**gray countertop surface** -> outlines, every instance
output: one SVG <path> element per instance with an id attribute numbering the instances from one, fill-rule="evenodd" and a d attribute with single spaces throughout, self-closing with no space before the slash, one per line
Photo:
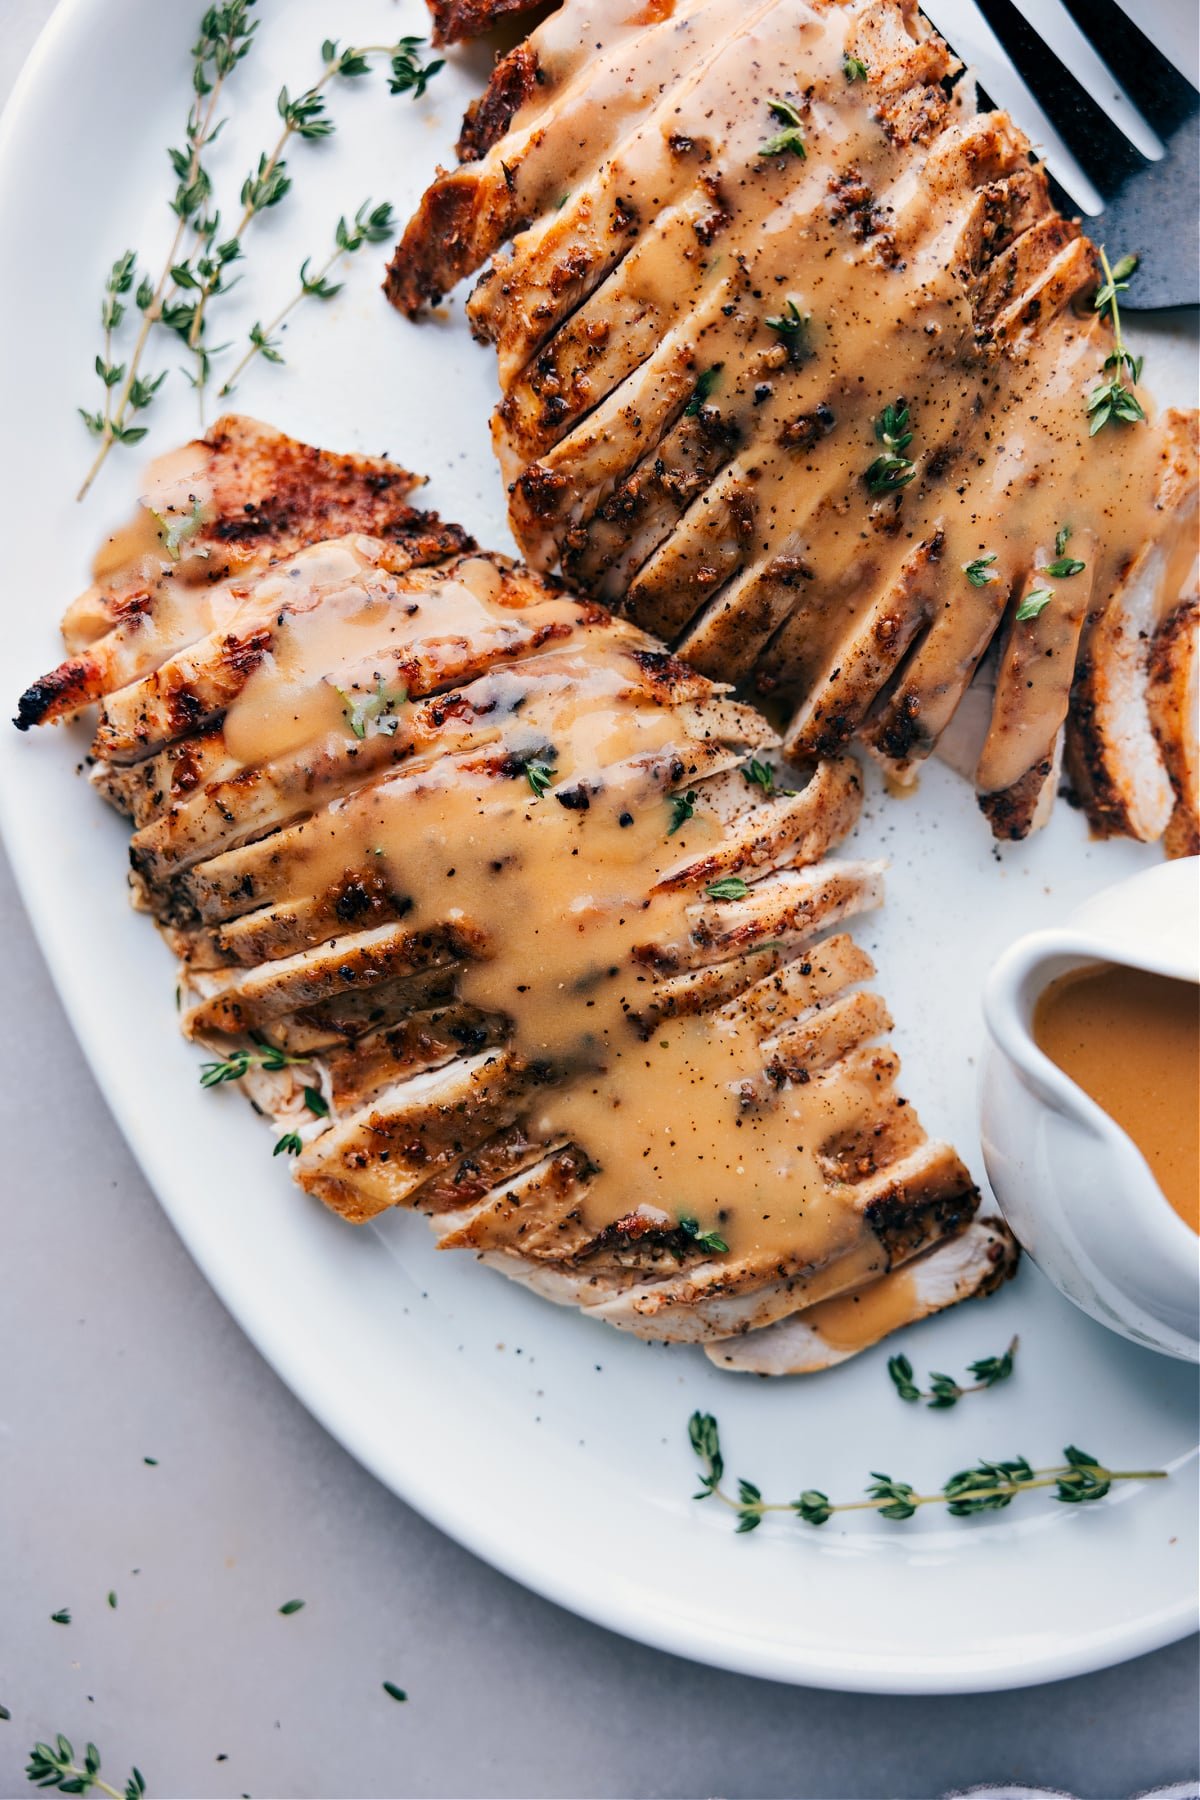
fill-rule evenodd
<path id="1" fill-rule="evenodd" d="M 1117 1796 L 1196 1773 L 1196 1639 L 1099 1675 L 1002 1695 L 929 1699 L 873 1698 L 797 1689 L 716 1672 L 628 1643 L 525 1592 L 465 1552 L 384 1490 L 315 1424 L 244 1338 L 182 1249 L 112 1121 L 55 996 L 5 863 L 0 865 L 4 1008 L 0 1085 L 5 1117 L 0 1332 L 0 1706 L 0 1791 L 23 1794 L 29 1745 L 56 1732 L 98 1745 L 114 1786 L 138 1763 L 154 1796 L 670 1796 L 923 1797 L 980 1782 L 1048 1784 L 1085 1796 Z M 0 0 L 0 100 L 6 97 L 52 0 Z M 382 1692 L 383 1678 L 407 1691 L 404 1705 Z M 307 1604 L 288 1618 L 276 1609 L 293 1595 Z M 6 669 L 10 698 L 23 672 Z"/>

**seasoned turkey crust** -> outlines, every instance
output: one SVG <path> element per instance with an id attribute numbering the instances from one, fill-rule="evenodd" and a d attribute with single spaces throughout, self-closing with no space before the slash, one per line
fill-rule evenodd
<path id="1" fill-rule="evenodd" d="M 110 546 L 86 608 L 97 623 L 86 652 L 100 698 L 92 779 L 132 819 L 131 888 L 181 959 L 181 1022 L 269 1118 L 298 1185 L 353 1222 L 400 1204 L 426 1213 L 444 1248 L 462 1248 L 549 1296 L 649 1338 L 747 1343 L 730 1366 L 816 1368 L 853 1352 L 852 1334 L 817 1322 L 782 1354 L 770 1332 L 842 1294 L 850 1320 L 880 1281 L 891 1326 L 994 1286 L 1016 1255 L 1002 1227 L 970 1229 L 979 1196 L 955 1152 L 928 1139 L 896 1085 L 898 1069 L 870 960 L 837 925 L 880 901 L 881 865 L 828 857 L 856 820 L 861 782 L 849 758 L 824 759 L 794 791 L 784 785 L 778 740 L 764 719 L 633 626 L 403 505 L 414 479 L 385 464 L 325 456 L 242 419 L 229 419 L 150 475 L 140 525 Z M 227 526 L 249 515 L 247 496 L 276 523 L 246 543 Z M 41 716 L 65 712 L 70 683 L 50 678 L 29 691 L 60 696 Z M 113 596 L 145 592 L 135 628 Z M 887 1330 L 877 1303 L 858 1348 Z"/>
<path id="2" fill-rule="evenodd" d="M 1152 415 L 1089 432 L 1092 397 L 1115 366 L 1112 330 L 1093 308 L 1100 263 L 1076 221 L 1060 217 L 1026 138 L 1003 113 L 976 113 L 959 64 L 909 0 L 568 0 L 503 59 L 463 128 L 459 168 L 438 175 L 407 229 L 388 271 L 387 293 L 409 315 L 482 268 L 467 307 L 476 335 L 496 344 L 503 397 L 492 424 L 515 533 L 526 555 L 625 612 L 710 676 L 747 684 L 792 709 L 785 744 L 794 759 L 830 755 L 857 737 L 903 782 L 936 745 L 993 639 L 1002 643 L 995 707 L 975 778 L 981 806 L 998 837 L 1021 838 L 1048 816 L 1063 755 L 1095 829 L 1157 840 L 1173 814 L 1172 846 L 1197 829 L 1176 739 L 1157 733 L 1149 711 L 1154 637 L 1195 591 L 1196 415 Z M 452 9 L 456 33 L 482 28 L 488 6 Z"/>

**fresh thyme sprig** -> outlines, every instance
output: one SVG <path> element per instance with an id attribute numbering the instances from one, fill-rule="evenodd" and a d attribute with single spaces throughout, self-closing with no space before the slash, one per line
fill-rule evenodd
<path id="1" fill-rule="evenodd" d="M 908 404 L 901 398 L 884 406 L 874 425 L 875 435 L 885 452 L 875 459 L 865 472 L 864 478 L 870 493 L 883 494 L 897 491 L 913 480 L 916 474 L 916 463 L 903 455 L 914 435 L 909 424 L 910 416 Z"/>
<path id="2" fill-rule="evenodd" d="M 1137 268 L 1139 257 L 1130 255 L 1120 258 L 1114 268 L 1109 265 L 1105 249 L 1102 245 L 1099 252 L 1105 280 L 1095 295 L 1094 308 L 1099 313 L 1109 312 L 1114 336 L 1114 348 L 1102 364 L 1104 371 L 1114 371 L 1092 391 L 1087 400 L 1087 411 L 1090 416 L 1089 435 L 1095 436 L 1107 423 L 1132 423 L 1146 420 L 1144 410 L 1131 388 L 1125 385 L 1122 376 L 1127 373 L 1134 384 L 1140 381 L 1143 359 L 1132 355 L 1124 344 L 1117 295 L 1128 288 L 1129 279 Z"/>
<path id="3" fill-rule="evenodd" d="M 37 1742 L 29 1754 L 26 1775 L 30 1783 L 46 1789 L 55 1789 L 67 1794 L 83 1795 L 95 1789 L 115 1800 L 143 1800 L 146 1792 L 145 1780 L 137 1766 L 133 1767 L 123 1790 L 118 1790 L 99 1777 L 101 1758 L 96 1746 L 90 1742 L 86 1745 L 82 1763 L 76 1763 L 73 1745 L 59 1732 L 53 1746 L 44 1742 Z"/>
<path id="4" fill-rule="evenodd" d="M 791 1513 L 809 1525 L 820 1526 L 836 1513 L 872 1511 L 887 1519 L 901 1522 L 911 1519 L 920 1506 L 944 1505 L 951 1517 L 964 1517 L 1005 1508 L 1022 1492 L 1053 1488 L 1055 1500 L 1069 1505 L 1103 1500 L 1117 1481 L 1167 1479 L 1166 1470 L 1113 1470 L 1076 1446 L 1065 1447 L 1062 1464 L 1035 1468 L 1023 1457 L 1002 1461 L 984 1460 L 951 1476 L 936 1493 L 924 1494 L 882 1472 L 872 1471 L 865 1499 L 833 1503 L 822 1490 L 806 1489 L 794 1500 L 768 1503 L 755 1483 L 739 1478 L 736 1499 L 721 1487 L 725 1467 L 715 1417 L 697 1411 L 690 1416 L 688 1431 L 691 1446 L 703 1466 L 697 1500 L 714 1498 L 737 1515 L 737 1533 L 754 1531 L 769 1512 Z"/>
<path id="5" fill-rule="evenodd" d="M 972 1384 L 961 1385 L 948 1375 L 934 1371 L 929 1374 L 929 1391 L 922 1391 L 915 1382 L 913 1368 L 908 1358 L 902 1355 L 892 1356 L 887 1363 L 888 1373 L 901 1399 L 911 1403 L 923 1402 L 932 1410 L 944 1410 L 954 1407 L 964 1395 L 989 1389 L 1012 1376 L 1019 1340 L 1015 1335 L 1003 1355 L 983 1358 L 969 1364 L 969 1373 L 976 1378 Z"/>
<path id="6" fill-rule="evenodd" d="M 846 53 L 843 59 L 843 72 L 847 80 L 852 83 L 859 81 L 867 81 L 869 77 L 869 69 L 867 64 L 859 57 Z"/>
<path id="7" fill-rule="evenodd" d="M 389 92 L 420 98 L 443 62 L 422 63 L 419 37 L 406 36 L 393 43 L 340 48 L 334 39 L 322 44 L 323 68 L 317 80 L 295 97 L 282 87 L 276 105 L 283 125 L 273 148 L 263 152 L 241 186 L 240 215 L 231 230 L 222 232 L 220 212 L 210 206 L 214 189 L 202 156 L 224 126 L 216 111 L 225 82 L 252 47 L 257 21 L 248 17 L 256 0 L 225 0 L 206 9 L 191 56 L 194 98 L 187 117 L 183 146 L 168 151 L 176 183 L 170 206 L 177 222 L 158 281 L 144 274 L 133 294 L 142 320 L 128 361 L 114 361 L 115 336 L 137 271 L 134 252 L 118 259 L 110 272 L 101 309 L 105 345 L 95 364 L 106 393 L 102 410 L 78 409 L 100 446 L 76 497 L 82 500 L 115 443 L 138 443 L 148 428 L 132 421 L 151 403 L 166 375 L 143 376 L 141 363 L 155 325 L 179 337 L 194 358 L 194 371 L 188 376 L 203 400 L 213 357 L 228 345 L 213 346 L 204 341 L 211 300 L 233 288 L 232 266 L 243 258 L 245 233 L 252 220 L 281 201 L 292 186 L 284 151 L 293 138 L 317 142 L 336 129 L 327 111 L 324 89 L 336 77 L 353 79 L 367 74 L 376 55 L 390 59 Z M 279 361 L 271 329 L 256 325 L 250 334 L 250 352 Z M 307 263 L 301 275 L 301 297 L 331 295 L 324 275 L 309 277 Z M 378 230 L 378 220 L 370 216 L 345 229 L 348 240 L 366 225 Z"/>
<path id="8" fill-rule="evenodd" d="M 293 137 L 311 142 L 329 138 L 337 128 L 328 114 L 324 90 L 334 78 L 355 79 L 368 75 L 373 55 L 388 55 L 393 69 L 388 90 L 394 94 L 408 92 L 418 99 L 442 63 L 421 68 L 419 54 L 422 38 L 405 37 L 392 44 L 339 47 L 336 40 L 325 40 L 320 49 L 324 66 L 316 81 L 294 98 L 285 85 L 280 89 L 276 107 L 283 125 L 273 148 L 260 154 L 257 166 L 245 177 L 240 196 L 242 211 L 234 231 L 222 249 L 229 252 L 222 263 L 220 256 L 201 280 L 199 297 L 193 307 L 186 340 L 193 351 L 199 351 L 209 299 L 224 290 L 224 264 L 239 255 L 242 240 L 253 218 L 278 204 L 292 186 L 285 153 Z"/>
<path id="9" fill-rule="evenodd" d="M 763 157 L 775 157 L 792 153 L 802 159 L 807 158 L 807 150 L 802 128 L 803 120 L 797 108 L 790 102 L 777 98 L 770 98 L 767 104 L 772 115 L 784 124 L 784 129 L 775 134 L 759 145 L 758 154 Z"/>
<path id="10" fill-rule="evenodd" d="M 105 408 L 102 414 L 90 415 L 80 408 L 88 428 L 101 442 L 76 498 L 82 500 L 115 443 L 133 444 L 143 437 L 147 428 L 128 424 L 131 415 L 149 406 L 165 375 L 150 378 L 140 375 L 141 362 L 151 331 L 162 317 L 164 305 L 176 286 L 174 272 L 188 227 L 199 218 L 211 194 L 211 181 L 202 163 L 203 154 L 221 128 L 215 113 L 225 82 L 252 47 L 258 21 L 248 18 L 256 0 L 226 0 L 205 10 L 191 55 L 193 99 L 186 122 L 184 148 L 168 151 L 177 182 L 170 206 L 178 221 L 158 282 L 144 275 L 134 295 L 142 319 L 129 360 L 121 366 L 120 386 L 114 401 L 108 371 L 112 371 L 112 334 L 120 320 L 120 311 L 106 330 L 104 357 Z M 105 293 L 105 314 L 120 295 Z"/>
<path id="11" fill-rule="evenodd" d="M 351 225 L 342 215 L 335 226 L 335 247 L 315 273 L 310 271 L 311 258 L 306 258 L 299 271 L 299 288 L 266 326 L 256 321 L 248 333 L 249 347 L 219 390 L 219 398 L 229 395 L 248 364 L 260 353 L 267 362 L 282 364 L 284 360 L 276 335 L 292 311 L 306 298 L 331 299 L 341 292 L 344 283 L 328 281 L 329 274 L 342 256 L 354 254 L 366 244 L 380 243 L 392 235 L 393 215 L 389 202 L 374 207 L 368 199 L 358 210 Z"/>
<path id="12" fill-rule="evenodd" d="M 259 1048 L 252 1050 L 239 1048 L 227 1058 L 209 1061 L 201 1065 L 200 1084 L 205 1088 L 243 1079 L 252 1067 L 269 1071 L 276 1071 L 289 1066 L 302 1066 L 311 1062 L 311 1057 L 291 1054 L 262 1040 L 255 1040 Z"/>

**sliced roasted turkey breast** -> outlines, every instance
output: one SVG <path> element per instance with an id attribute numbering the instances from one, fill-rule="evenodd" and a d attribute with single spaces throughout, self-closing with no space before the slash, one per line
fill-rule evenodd
<path id="1" fill-rule="evenodd" d="M 761 1332 L 961 1239 L 979 1196 L 955 1151 L 928 1138 L 903 1095 L 870 960 L 837 926 L 881 901 L 881 864 L 829 855 L 855 823 L 862 793 L 855 763 L 837 756 L 793 777 L 767 720 L 629 622 L 506 559 L 465 548 L 463 535 L 431 518 L 364 517 L 356 496 L 361 469 L 230 419 L 188 455 L 209 472 L 230 443 L 255 446 L 246 492 L 277 492 L 269 464 L 313 472 L 314 494 L 294 491 L 289 525 L 264 554 L 204 581 L 199 545 L 159 574 L 136 667 L 109 651 L 126 627 L 118 608 L 86 652 L 102 681 L 92 779 L 132 820 L 131 885 L 180 958 L 182 1028 L 210 1051 L 209 1084 L 238 1083 L 273 1125 L 296 1182 L 349 1220 L 364 1221 L 397 1204 L 427 1213 L 442 1246 L 462 1248 L 539 1291 L 646 1337 L 704 1342 Z M 216 518 L 237 519 L 238 476 L 225 473 L 221 501 L 197 500 L 217 559 Z M 117 592 L 158 554 L 134 533 L 126 566 L 110 555 L 106 591 Z M 366 494 L 400 491 L 412 478 L 372 467 Z M 168 518 L 162 471 L 150 478 L 148 511 Z M 326 537 L 329 470 L 336 471 L 338 536 Z"/>
<path id="2" fill-rule="evenodd" d="M 566 0 L 502 60 L 464 128 L 457 167 L 438 174 L 409 225 L 388 271 L 387 293 L 409 316 L 479 270 L 467 307 L 476 335 L 496 345 L 502 394 L 492 425 L 515 533 L 527 557 L 622 611 L 713 678 L 745 683 L 790 709 L 784 744 L 794 760 L 830 756 L 858 737 L 903 781 L 936 746 L 994 639 L 1004 639 L 992 723 L 975 778 L 981 805 L 998 837 L 1021 838 L 1048 816 L 1062 754 L 1097 830 L 1160 838 L 1174 806 L 1175 724 L 1150 720 L 1147 662 L 1156 634 L 1194 592 L 1195 414 L 1154 414 L 1134 359 L 1119 350 L 1107 309 L 1095 310 L 1101 260 L 1075 221 L 1060 217 L 1026 138 L 1002 112 L 978 113 L 960 65 L 910 0 L 686 0 L 632 7 L 624 0 Z M 435 9 L 446 36 L 480 30 L 498 9 L 479 0 Z M 1115 380 L 1131 397 L 1111 418 L 1098 397 Z"/>

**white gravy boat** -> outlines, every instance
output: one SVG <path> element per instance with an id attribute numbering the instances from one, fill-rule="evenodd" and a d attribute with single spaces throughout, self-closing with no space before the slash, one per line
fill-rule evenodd
<path id="1" fill-rule="evenodd" d="M 1165 1199 L 1145 1159 L 1125 1132 L 1037 1047 L 1031 1027 L 1038 998 L 1051 981 L 1082 966 L 1105 961 L 1200 984 L 1200 859 L 1190 857 L 1149 869 L 1102 892 L 1079 908 L 1064 928 L 1033 933 L 1019 940 L 997 961 L 984 988 L 984 1012 L 991 1039 L 984 1065 L 981 1095 L 983 1153 L 989 1177 L 1005 1216 L 1025 1250 L 1064 1294 L 1094 1318 L 1139 1343 L 1183 1359 L 1200 1360 L 1200 1241 Z"/>

